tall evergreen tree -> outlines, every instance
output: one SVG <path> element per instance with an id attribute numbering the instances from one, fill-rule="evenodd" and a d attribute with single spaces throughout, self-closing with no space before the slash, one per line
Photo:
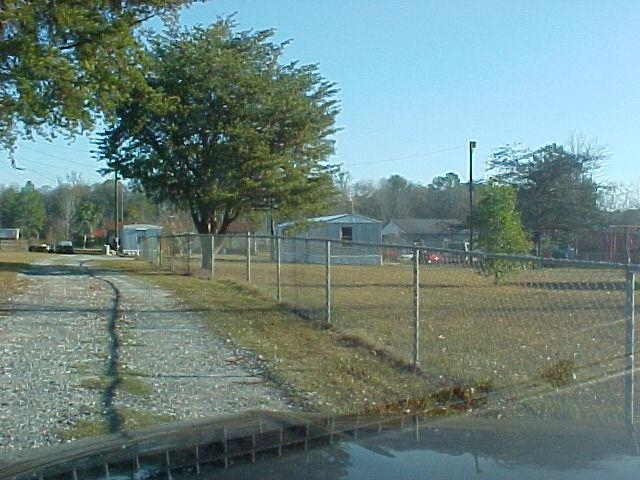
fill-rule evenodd
<path id="1" fill-rule="evenodd" d="M 118 109 L 118 120 L 103 136 L 100 149 L 110 168 L 139 183 L 147 193 L 161 199 L 167 198 L 189 208 L 198 233 L 225 233 L 232 222 L 240 216 L 267 209 L 277 212 L 281 217 L 317 211 L 325 206 L 333 193 L 334 167 L 325 162 L 333 150 L 334 119 L 337 113 L 336 88 L 320 76 L 316 66 L 301 66 L 296 63 L 280 65 L 283 46 L 271 43 L 272 31 L 235 33 L 232 20 L 221 20 L 209 28 L 196 28 L 189 32 L 170 32 L 157 38 L 151 51 L 152 63 L 146 76 L 148 90 L 138 90 L 135 97 Z"/>
<path id="2" fill-rule="evenodd" d="M 589 149 L 568 151 L 563 147 L 552 143 L 533 152 L 519 147 L 505 146 L 494 153 L 490 165 L 495 173 L 493 178 L 500 183 L 511 185 L 517 188 L 517 208 L 521 213 L 524 226 L 532 232 L 539 246 L 543 234 L 552 235 L 559 241 L 567 241 L 582 229 L 600 224 L 601 217 L 598 207 L 598 186 L 592 175 L 597 169 L 602 158 L 602 151 L 598 149 Z"/>
<path id="3" fill-rule="evenodd" d="M 433 178 L 432 182 L 428 185 L 427 200 L 428 217 L 433 218 L 446 218 L 463 220 L 468 214 L 469 207 L 468 202 L 468 185 L 461 184 L 459 176 L 453 172 L 449 172 L 444 175 Z"/>
<path id="4" fill-rule="evenodd" d="M 10 148 L 17 136 L 38 133 L 47 136 L 57 132 L 74 133 L 94 126 L 97 111 L 110 115 L 119 101 L 127 96 L 131 85 L 143 85 L 141 70 L 141 44 L 135 29 L 143 22 L 155 16 L 170 20 L 181 5 L 189 4 L 193 0 L 163 0 L 121 1 L 102 0 L 64 1 L 36 0 L 26 1 L 0 0 L 0 144 Z"/>

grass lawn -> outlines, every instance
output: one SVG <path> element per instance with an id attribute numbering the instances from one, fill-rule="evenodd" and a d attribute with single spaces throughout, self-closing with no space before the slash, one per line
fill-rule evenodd
<path id="1" fill-rule="evenodd" d="M 396 363 L 373 349 L 358 344 L 349 336 L 336 329 L 319 327 L 316 323 L 305 321 L 287 308 L 250 287 L 223 280 L 215 282 L 193 276 L 178 276 L 152 270 L 144 262 L 125 262 L 122 267 L 143 277 L 149 282 L 176 293 L 179 299 L 193 308 L 200 310 L 210 319 L 211 325 L 219 334 L 232 339 L 236 343 L 256 352 L 268 366 L 269 375 L 305 408 L 325 412 L 358 412 L 380 408 L 390 402 L 410 398 L 426 398 L 434 391 L 433 386 L 422 377 Z"/>
<path id="2" fill-rule="evenodd" d="M 18 274 L 27 270 L 30 262 L 36 258 L 36 254 L 26 252 L 22 253 L 8 252 L 0 250 L 0 318 L 3 314 L 2 305 L 9 301 L 12 296 L 21 291 L 26 285 L 28 281 L 23 278 L 18 277 Z"/>
<path id="3" fill-rule="evenodd" d="M 502 285 L 459 265 L 422 266 L 420 274 L 420 373 L 413 373 L 398 366 L 409 364 L 413 358 L 414 316 L 411 266 L 404 264 L 377 266 L 332 266 L 332 325 L 324 325 L 325 270 L 323 265 L 289 264 L 282 265 L 282 304 L 275 303 L 276 271 L 273 263 L 256 261 L 251 267 L 251 285 L 246 285 L 246 264 L 240 259 L 217 261 L 214 282 L 197 276 L 197 267 L 190 266 L 191 276 L 146 272 L 159 285 L 175 291 L 184 301 L 208 312 L 214 328 L 269 360 L 271 371 L 302 399 L 310 399 L 314 407 L 330 411 L 359 411 L 412 399 L 429 409 L 442 387 L 458 383 L 468 390 L 489 389 L 488 404 L 505 413 L 601 421 L 621 420 L 624 416 L 625 313 L 624 271 L 561 268 L 528 270 L 510 275 Z"/>

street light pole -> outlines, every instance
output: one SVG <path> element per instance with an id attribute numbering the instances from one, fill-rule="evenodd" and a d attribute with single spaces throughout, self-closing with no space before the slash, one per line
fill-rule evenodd
<path id="1" fill-rule="evenodd" d="M 469 250 L 473 252 L 473 188 L 473 151 L 476 146 L 476 141 L 470 141 L 469 144 Z"/>
<path id="2" fill-rule="evenodd" d="M 119 227 L 118 222 L 119 218 L 118 206 L 119 202 L 118 193 L 118 177 L 117 170 L 114 170 L 114 214 L 115 236 L 115 240 L 116 254 L 119 250 L 120 245 L 119 232 Z"/>

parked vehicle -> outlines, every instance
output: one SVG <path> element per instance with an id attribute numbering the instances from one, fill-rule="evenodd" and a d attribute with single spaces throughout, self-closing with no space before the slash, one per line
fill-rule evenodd
<path id="1" fill-rule="evenodd" d="M 60 241 L 55 244 L 54 249 L 54 253 L 69 254 L 73 254 L 74 250 L 73 245 L 71 241 Z"/>
<path id="2" fill-rule="evenodd" d="M 39 244 L 41 245 L 31 245 L 28 247 L 28 251 L 31 252 L 36 252 L 47 253 L 49 252 L 51 248 L 48 244 L 44 243 Z"/>
<path id="3" fill-rule="evenodd" d="M 439 253 L 428 252 L 424 252 L 420 251 L 420 261 L 429 264 L 444 263 L 445 259 L 443 255 Z M 414 256 L 414 252 L 406 252 L 398 256 L 400 260 L 409 261 L 413 260 Z"/>
<path id="4" fill-rule="evenodd" d="M 423 261 L 429 264 L 443 263 L 444 259 L 444 258 L 441 254 L 437 253 L 433 253 L 425 252 L 424 254 Z"/>

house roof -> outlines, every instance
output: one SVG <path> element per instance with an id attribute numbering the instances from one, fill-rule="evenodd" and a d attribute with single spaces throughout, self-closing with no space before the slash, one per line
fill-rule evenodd
<path id="1" fill-rule="evenodd" d="M 373 223 L 380 224 L 380 221 L 367 217 L 355 214 L 339 214 L 335 215 L 331 215 L 309 218 L 304 221 L 311 223 L 321 223 L 344 224 L 354 224 Z M 278 225 L 279 228 L 288 227 L 295 224 L 297 222 L 287 222 Z"/>
<path id="2" fill-rule="evenodd" d="M 138 231 L 147 230 L 161 230 L 162 226 L 155 225 L 149 224 L 129 224 L 127 225 L 123 225 L 122 228 L 124 230 L 140 230 Z"/>
<path id="3" fill-rule="evenodd" d="M 410 234 L 429 234 L 448 233 L 463 226 L 462 221 L 455 219 L 391 219 L 385 226 L 383 231 L 393 229 L 388 227 L 395 227 L 395 231 L 399 233 Z"/>
<path id="4" fill-rule="evenodd" d="M 306 219 L 310 222 L 325 223 L 381 223 L 380 221 L 367 217 L 361 215 L 353 214 L 338 214 L 334 215 L 324 216 Z"/>

